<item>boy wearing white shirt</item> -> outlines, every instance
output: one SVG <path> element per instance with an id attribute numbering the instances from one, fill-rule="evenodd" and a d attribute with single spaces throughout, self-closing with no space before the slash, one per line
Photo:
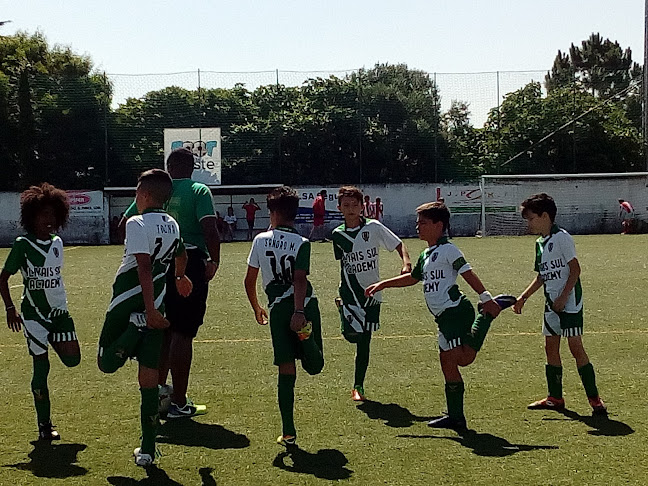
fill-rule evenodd
<path id="1" fill-rule="evenodd" d="M 525 303 L 529 297 L 543 286 L 546 300 L 544 318 L 543 331 L 547 361 L 546 368 L 546 376 L 548 384 L 548 397 L 529 404 L 528 409 L 542 409 L 561 410 L 566 407 L 562 392 L 562 366 L 560 354 L 560 345 L 561 337 L 567 338 L 569 348 L 576 362 L 585 391 L 594 414 L 605 415 L 608 410 L 599 395 L 594 370 L 582 343 L 583 325 L 583 304 L 580 277 L 581 271 L 573 239 L 569 233 L 555 224 L 557 209 L 553 198 L 545 193 L 540 193 L 527 198 L 521 205 L 522 216 L 526 219 L 530 233 L 540 235 L 536 242 L 535 270 L 538 275 L 518 298 L 513 311 L 520 314 Z"/>
<path id="2" fill-rule="evenodd" d="M 457 247 L 448 241 L 446 234 L 449 222 L 449 211 L 443 203 L 433 202 L 417 207 L 417 230 L 420 239 L 425 240 L 429 247 L 422 252 L 412 272 L 373 284 L 367 288 L 366 295 L 371 296 L 385 288 L 411 286 L 421 281 L 426 302 L 438 325 L 438 337 L 440 363 L 446 383 L 445 388 L 448 415 L 428 422 L 429 427 L 453 429 L 459 431 L 467 430 L 463 407 L 464 383 L 458 367 L 472 364 L 484 341 L 493 319 L 498 316 L 501 310 L 514 304 L 516 299 L 509 295 L 501 295 L 493 298 Z M 480 297 L 479 313 L 476 318 L 473 306 L 455 283 L 459 274 Z"/>

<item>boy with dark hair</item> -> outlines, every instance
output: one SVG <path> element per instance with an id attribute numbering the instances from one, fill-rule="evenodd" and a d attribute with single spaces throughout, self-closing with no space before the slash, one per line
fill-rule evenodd
<path id="1" fill-rule="evenodd" d="M 165 277 L 171 261 L 175 259 L 175 286 L 180 295 L 187 296 L 191 293 L 192 284 L 185 274 L 187 255 L 181 239 L 178 223 L 161 209 L 171 195 L 172 181 L 168 173 L 158 168 L 143 173 L 138 180 L 135 200 L 139 214 L 128 219 L 126 227 L 125 253 L 113 285 L 113 294 L 106 316 L 99 342 L 98 363 L 100 370 L 106 373 L 113 373 L 123 366 L 128 358 L 135 358 L 139 364 L 138 378 L 141 395 L 141 447 L 134 449 L 135 463 L 139 466 L 149 466 L 154 462 L 156 430 L 158 422 L 158 370 L 163 338 L 163 330 L 170 325 L 163 315 L 164 309 L 163 299 L 167 290 Z"/>
<path id="2" fill-rule="evenodd" d="M 179 148 L 172 151 L 167 158 L 168 172 L 172 179 L 172 193 L 163 209 L 179 224 L 188 259 L 185 270 L 194 287 L 187 299 L 177 292 L 174 284 L 175 272 L 172 260 L 167 275 L 167 292 L 164 298 L 166 317 L 171 324 L 165 332 L 160 362 L 159 377 L 161 411 L 165 412 L 163 403 L 169 403 L 166 419 L 179 419 L 206 413 L 206 406 L 194 403 L 187 395 L 193 356 L 193 341 L 204 321 L 210 280 L 215 276 L 220 262 L 220 238 L 217 226 L 211 191 L 207 186 L 191 179 L 194 168 L 194 155 L 188 148 Z M 134 202 L 127 210 L 123 219 L 123 226 L 129 217 L 139 213 Z M 170 371 L 173 385 L 165 383 Z"/>
<path id="3" fill-rule="evenodd" d="M 258 302 L 256 284 L 260 268 L 264 289 L 268 297 L 269 319 L 274 356 L 274 363 L 278 368 L 278 398 L 283 430 L 276 443 L 290 447 L 296 444 L 296 432 L 293 415 L 296 374 L 295 359 L 301 359 L 303 369 L 312 376 L 320 373 L 324 365 L 321 331 L 321 322 L 318 304 L 311 285 L 307 278 L 310 268 L 310 241 L 298 234 L 293 225 L 299 205 L 299 197 L 294 189 L 284 186 L 272 191 L 267 198 L 267 204 L 270 214 L 271 230 L 256 235 L 248 259 L 248 267 L 244 283 L 247 296 L 254 312 L 256 321 L 261 325 L 268 325 L 268 313 Z"/>
<path id="4" fill-rule="evenodd" d="M 51 422 L 51 405 L 47 381 L 50 368 L 48 353 L 49 342 L 66 367 L 76 367 L 80 362 L 80 350 L 73 320 L 68 311 L 66 294 L 62 280 L 63 254 L 62 240 L 53 233 L 66 226 L 69 214 L 69 205 L 66 193 L 47 183 L 37 186 L 32 186 L 21 194 L 21 223 L 28 234 L 16 238 L 0 275 L 0 294 L 4 302 L 8 326 L 13 332 L 24 331 L 29 352 L 33 359 L 33 372 L 31 385 L 37 416 L 40 440 L 59 440 L 60 436 Z M 24 287 L 20 313 L 18 313 L 10 295 L 8 278 L 20 270 L 22 275 Z"/>
<path id="5" fill-rule="evenodd" d="M 340 261 L 341 275 L 338 304 L 341 318 L 341 331 L 346 340 L 357 345 L 356 354 L 354 384 L 351 395 L 354 401 L 365 401 L 364 381 L 369 362 L 370 346 L 372 332 L 378 330 L 381 298 L 379 293 L 370 298 L 363 295 L 368 286 L 379 281 L 379 247 L 385 248 L 389 251 L 396 250 L 402 259 L 402 274 L 411 272 L 411 265 L 408 252 L 402 241 L 379 221 L 363 217 L 363 194 L 356 186 L 342 186 L 338 192 L 338 209 L 342 212 L 345 222 L 333 231 L 332 238 L 335 258 Z"/>
<path id="6" fill-rule="evenodd" d="M 466 421 L 463 408 L 464 385 L 459 367 L 473 363 L 484 342 L 491 323 L 501 310 L 514 304 L 515 297 L 508 295 L 491 296 L 465 259 L 461 251 L 444 236 L 449 224 L 449 212 L 443 203 L 433 202 L 417 207 L 417 230 L 419 238 L 426 241 L 429 247 L 422 252 L 412 272 L 370 285 L 365 292 L 368 297 L 385 288 L 410 286 L 422 281 L 424 294 L 428 308 L 435 317 L 439 332 L 438 337 L 440 362 L 446 383 L 445 387 L 448 415 L 428 422 L 429 427 L 453 429 L 459 431 L 466 430 Z M 455 283 L 459 274 L 480 297 L 479 312 L 476 318 L 473 306 Z"/>
<path id="7" fill-rule="evenodd" d="M 545 339 L 545 350 L 547 359 L 546 372 L 548 387 L 548 397 L 529 404 L 528 409 L 542 409 L 561 410 L 566 407 L 562 392 L 562 367 L 560 353 L 561 336 L 566 338 L 572 355 L 575 359 L 584 388 L 594 414 L 607 414 L 607 409 L 599 395 L 595 377 L 595 372 L 582 343 L 583 325 L 583 312 L 582 289 L 580 279 L 581 268 L 577 257 L 573 239 L 569 233 L 555 224 L 557 209 L 553 198 L 545 193 L 539 193 L 532 196 L 521 203 L 522 218 L 526 219 L 530 233 L 539 235 L 536 244 L 535 269 L 537 276 L 517 299 L 513 309 L 517 314 L 521 314 L 524 305 L 530 296 L 543 286 L 546 300 L 545 306 L 543 332 Z"/>

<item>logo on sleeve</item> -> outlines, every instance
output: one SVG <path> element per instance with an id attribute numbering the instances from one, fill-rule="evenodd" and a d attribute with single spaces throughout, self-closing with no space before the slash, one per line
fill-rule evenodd
<path id="1" fill-rule="evenodd" d="M 438 257 L 438 253 L 436 252 L 434 253 L 433 253 L 431 258 L 431 262 L 435 262 L 436 261 Z"/>
<path id="2" fill-rule="evenodd" d="M 365 242 L 368 242 L 369 238 L 370 235 L 368 231 L 363 231 L 362 233 L 362 237 Z"/>
<path id="3" fill-rule="evenodd" d="M 53 250 L 53 252 L 56 258 L 60 257 L 59 256 L 59 249 L 56 247 L 54 247 Z"/>
<path id="4" fill-rule="evenodd" d="M 553 248 L 553 242 L 550 242 L 548 246 L 548 251 L 551 252 Z"/>

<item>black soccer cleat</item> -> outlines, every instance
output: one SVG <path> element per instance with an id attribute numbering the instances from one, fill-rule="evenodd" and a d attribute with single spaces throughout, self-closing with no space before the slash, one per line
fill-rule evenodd
<path id="1" fill-rule="evenodd" d="M 458 432 L 462 432 L 467 430 L 467 426 L 466 421 L 464 417 L 460 418 L 453 418 L 447 415 L 445 416 L 431 420 L 427 424 L 428 426 L 434 428 L 445 428 L 454 430 Z"/>
<path id="2" fill-rule="evenodd" d="M 515 296 L 508 294 L 500 294 L 492 298 L 499 306 L 503 310 L 507 308 L 511 307 L 516 303 L 517 299 Z M 480 302 L 478 305 L 478 312 L 482 313 L 483 304 Z"/>

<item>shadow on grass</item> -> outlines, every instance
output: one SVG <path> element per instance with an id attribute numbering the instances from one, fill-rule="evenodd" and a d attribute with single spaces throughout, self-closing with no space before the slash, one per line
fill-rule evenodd
<path id="1" fill-rule="evenodd" d="M 428 422 L 433 417 L 422 417 L 414 415 L 406 408 L 394 403 L 386 404 L 371 400 L 367 400 L 357 406 L 357 409 L 362 411 L 371 419 L 375 419 L 384 420 L 386 426 L 397 428 L 403 428 L 412 426 L 416 422 Z"/>
<path id="2" fill-rule="evenodd" d="M 107 480 L 112 486 L 183 486 L 183 484 L 171 479 L 165 471 L 154 465 L 146 468 L 147 478 L 139 480 L 127 477 L 117 476 L 108 477 Z M 201 479 L 201 486 L 214 486 L 217 484 L 215 480 L 211 475 L 213 468 L 200 468 L 199 472 Z"/>
<path id="3" fill-rule="evenodd" d="M 634 429 L 625 423 L 611 419 L 606 415 L 581 415 L 574 411 L 565 409 L 566 410 L 559 411 L 559 413 L 571 420 L 582 422 L 595 430 L 588 431 L 588 434 L 602 436 L 626 436 L 634 433 Z M 565 419 L 545 418 L 542 420 L 563 420 Z"/>
<path id="4" fill-rule="evenodd" d="M 21 470 L 31 471 L 34 476 L 45 478 L 63 478 L 83 476 L 89 471 L 85 468 L 77 465 L 77 454 L 88 447 L 84 444 L 58 444 L 47 441 L 31 441 L 34 448 L 28 455 L 30 462 L 5 465 L 2 467 L 9 467 Z"/>
<path id="5" fill-rule="evenodd" d="M 196 446 L 205 447 L 211 449 L 239 449 L 249 447 L 250 441 L 246 435 L 237 433 L 229 430 L 218 424 L 204 424 L 188 418 L 182 418 L 182 419 L 168 420 L 158 429 L 158 435 L 157 442 L 188 446 Z"/>
<path id="6" fill-rule="evenodd" d="M 534 445 L 520 444 L 513 444 L 501 437 L 486 433 L 478 433 L 472 430 L 467 430 L 457 437 L 453 437 L 429 435 L 400 435 L 397 437 L 407 438 L 428 439 L 442 439 L 454 441 L 467 448 L 471 449 L 474 454 L 485 457 L 504 457 L 512 455 L 516 453 L 544 449 L 558 449 L 557 446 Z"/>
<path id="7" fill-rule="evenodd" d="M 341 451 L 333 449 L 323 449 L 314 454 L 303 450 L 297 446 L 289 446 L 286 451 L 279 453 L 273 461 L 273 466 L 286 471 L 305 474 L 310 474 L 318 478 L 329 480 L 336 480 L 349 479 L 354 471 L 347 468 L 348 461 L 345 455 Z"/>

